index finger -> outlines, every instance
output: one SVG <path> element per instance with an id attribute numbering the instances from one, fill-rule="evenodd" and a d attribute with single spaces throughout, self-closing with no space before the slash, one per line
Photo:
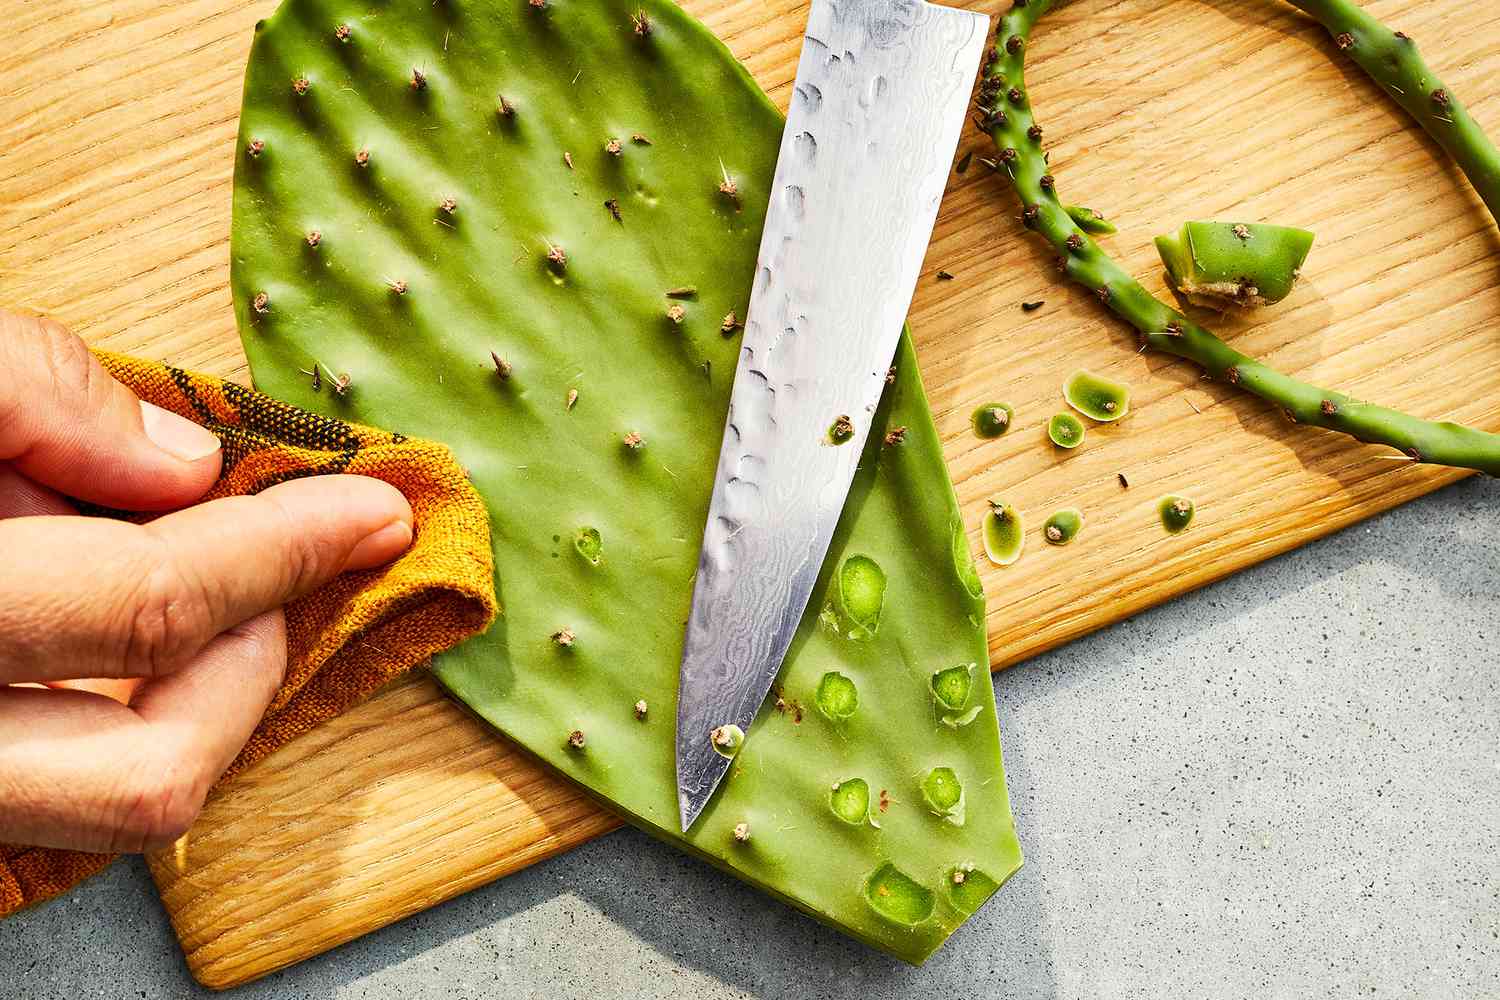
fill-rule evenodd
<path id="1" fill-rule="evenodd" d="M 412 541 L 411 509 L 398 490 L 380 480 L 348 475 L 303 478 L 280 484 L 257 495 L 218 499 L 138 525 L 92 518 L 47 517 L 0 520 L 0 546 L 14 571 L 0 575 L 0 683 L 88 678 L 163 676 L 184 664 L 217 634 L 308 592 L 345 570 L 371 568 L 398 556 Z"/>

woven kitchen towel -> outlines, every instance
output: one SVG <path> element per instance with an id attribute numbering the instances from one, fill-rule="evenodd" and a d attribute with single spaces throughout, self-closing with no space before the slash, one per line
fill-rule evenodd
<path id="1" fill-rule="evenodd" d="M 286 607 L 288 666 L 284 684 L 226 777 L 345 710 L 393 678 L 488 627 L 497 613 L 488 517 L 483 502 L 447 447 L 305 412 L 234 383 L 153 362 L 99 352 L 101 364 L 140 397 L 211 428 L 223 441 L 222 477 L 205 499 L 252 493 L 288 479 L 326 473 L 352 473 L 380 478 L 402 490 L 414 514 L 414 540 L 408 552 L 387 567 L 346 574 Z M 0 917 L 59 894 L 110 864 L 111 855 L 0 845 Z"/>

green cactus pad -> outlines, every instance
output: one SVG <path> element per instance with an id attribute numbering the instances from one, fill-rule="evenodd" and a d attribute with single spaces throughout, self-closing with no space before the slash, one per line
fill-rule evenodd
<path id="1" fill-rule="evenodd" d="M 977 407 L 971 416 L 971 425 L 976 435 L 984 440 L 1001 436 L 1009 429 L 1014 420 L 1014 409 L 1010 404 L 1002 402 L 990 402 Z"/>
<path id="2" fill-rule="evenodd" d="M 1158 510 L 1163 527 L 1169 533 L 1176 534 L 1186 529 L 1193 519 L 1195 512 L 1195 503 L 1190 498 L 1174 495 L 1168 495 L 1161 498 L 1158 505 Z"/>
<path id="3" fill-rule="evenodd" d="M 1010 565 L 1020 557 L 1024 543 L 1024 524 L 1020 512 L 1013 506 L 999 499 L 988 500 L 990 508 L 984 518 L 982 529 L 984 550 L 992 563 L 1002 566 Z"/>
<path id="4" fill-rule="evenodd" d="M 1172 286 L 1194 304 L 1220 308 L 1227 306 L 1255 308 L 1281 301 L 1292 291 L 1315 237 L 1310 231 L 1276 225 L 1208 222 L 1186 222 L 1177 234 L 1157 237 L 1155 243 Z"/>
<path id="5" fill-rule="evenodd" d="M 440 682 L 500 730 L 642 827 L 871 944 L 916 963 L 928 956 L 979 902 L 951 894 L 952 868 L 973 863 L 999 885 L 1020 865 L 1002 774 L 992 688 L 979 667 L 962 726 L 934 712 L 930 676 L 957 663 L 987 664 L 983 601 L 909 340 L 903 337 L 845 511 L 774 695 L 749 731 L 719 792 L 687 836 L 679 834 L 673 744 L 680 647 L 783 122 L 745 71 L 703 27 L 663 0 L 556 0 L 538 8 L 522 0 L 288 0 L 257 32 L 246 81 L 234 195 L 232 279 L 238 322 L 258 387 L 307 408 L 447 442 L 489 503 L 503 616 L 493 629 L 435 663 Z M 927 809 L 913 783 L 936 766 L 950 768 L 965 791 L 962 828 Z M 883 803 L 876 826 L 854 829 L 830 807 L 830 787 L 854 775 Z M 818 625 L 830 606 L 851 617 L 861 635 Z M 348 373 L 341 393 L 303 373 Z"/>
<path id="6" fill-rule="evenodd" d="M 1044 524 L 1044 539 L 1050 544 L 1059 546 L 1068 544 L 1076 537 L 1083 525 L 1083 515 L 1077 508 L 1066 508 L 1057 511 L 1050 516 Z"/>
<path id="7" fill-rule="evenodd" d="M 1048 424 L 1048 435 L 1053 444 L 1060 448 L 1067 449 L 1077 448 L 1083 443 L 1086 436 L 1085 426 L 1077 417 L 1070 413 L 1064 412 L 1053 415 Z"/>
<path id="8" fill-rule="evenodd" d="M 1129 414 L 1130 391 L 1127 385 L 1107 379 L 1084 370 L 1077 370 L 1064 383 L 1064 398 L 1070 406 L 1092 419 L 1102 422 L 1113 422 Z"/>

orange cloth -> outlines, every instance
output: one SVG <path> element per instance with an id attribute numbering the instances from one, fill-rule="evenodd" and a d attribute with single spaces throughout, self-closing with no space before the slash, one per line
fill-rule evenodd
<path id="1" fill-rule="evenodd" d="M 483 502 L 448 449 L 441 445 L 309 413 L 235 384 L 154 362 L 97 352 L 101 364 L 140 397 L 211 428 L 223 441 L 223 472 L 207 499 L 254 493 L 282 481 L 304 475 L 341 472 L 377 477 L 401 489 L 414 513 L 414 542 L 407 553 L 386 568 L 345 574 L 286 608 L 288 667 L 285 682 L 226 777 L 345 710 L 393 678 L 488 627 L 497 613 L 488 517 Z M 59 894 L 110 864 L 114 856 L 0 844 L 0 917 Z"/>

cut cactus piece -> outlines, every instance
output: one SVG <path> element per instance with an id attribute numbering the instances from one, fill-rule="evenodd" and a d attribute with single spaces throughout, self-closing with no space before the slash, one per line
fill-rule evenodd
<path id="1" fill-rule="evenodd" d="M 1049 544 L 1059 546 L 1068 544 L 1076 537 L 1083 525 L 1083 515 L 1077 508 L 1064 508 L 1053 513 L 1044 524 L 1043 532 L 1045 541 Z"/>
<path id="2" fill-rule="evenodd" d="M 1194 304 L 1214 308 L 1257 308 L 1282 301 L 1292 291 L 1315 237 L 1310 231 L 1276 225 L 1209 222 L 1186 222 L 1177 234 L 1157 237 L 1155 243 L 1173 288 Z"/>
<path id="3" fill-rule="evenodd" d="M 1024 544 L 1024 524 L 1020 512 L 1014 507 L 1000 499 L 990 499 L 989 503 L 990 509 L 985 515 L 982 528 L 984 549 L 991 562 L 999 566 L 1010 566 L 1020 557 Z"/>
<path id="4" fill-rule="evenodd" d="M 1166 531 L 1173 534 L 1179 533 L 1189 526 L 1195 514 L 1195 503 L 1190 498 L 1174 495 L 1168 495 L 1161 498 L 1158 505 L 1158 509 L 1162 524 Z"/>
<path id="5" fill-rule="evenodd" d="M 1048 435 L 1053 444 L 1064 449 L 1074 449 L 1080 446 L 1085 439 L 1086 434 L 1085 425 L 1072 413 L 1062 412 L 1051 417 L 1048 424 Z"/>
<path id="6" fill-rule="evenodd" d="M 1003 435 L 1014 422 L 1014 409 L 1010 404 L 1003 402 L 990 402 L 975 409 L 971 417 L 971 424 L 975 434 L 982 439 L 991 439 Z"/>
<path id="7" fill-rule="evenodd" d="M 1066 380 L 1063 391 L 1066 402 L 1075 409 L 1094 420 L 1101 422 L 1114 422 L 1128 414 L 1130 403 L 1130 391 L 1127 385 L 1107 379 L 1084 370 L 1077 370 Z"/>
<path id="8" fill-rule="evenodd" d="M 1117 232 L 1117 228 L 1100 213 L 1093 209 L 1077 205 L 1069 205 L 1064 208 L 1068 215 L 1083 231 L 1092 235 L 1111 235 Z"/>
<path id="9" fill-rule="evenodd" d="M 682 640 L 783 120 L 721 43 L 676 7 L 659 0 L 482 4 L 289 0 L 258 29 L 247 77 L 236 170 L 231 262 L 237 317 L 258 387 L 306 408 L 446 442 L 488 501 L 503 616 L 493 629 L 435 662 L 439 682 L 505 734 L 641 827 L 872 945 L 912 962 L 925 960 L 988 893 L 954 897 L 949 880 L 955 865 L 976 864 L 997 888 L 1021 864 L 1003 779 L 985 634 L 983 597 L 909 339 L 903 336 L 880 406 L 850 416 L 870 430 L 846 508 L 773 696 L 747 733 L 716 796 L 688 834 L 679 833 L 673 728 Z M 964 780 L 965 825 L 931 814 L 912 783 L 940 764 Z M 934 711 L 930 675 L 960 662 L 977 664 L 962 726 Z M 899 789 L 859 832 L 830 808 L 830 787 L 857 774 L 870 794 Z M 301 369 L 350 373 L 344 394 L 313 386 Z M 862 631 L 819 625 L 830 606 Z M 300 74 L 311 82 L 301 97 L 288 84 Z M 815 433 L 838 429 L 835 410 Z"/>

